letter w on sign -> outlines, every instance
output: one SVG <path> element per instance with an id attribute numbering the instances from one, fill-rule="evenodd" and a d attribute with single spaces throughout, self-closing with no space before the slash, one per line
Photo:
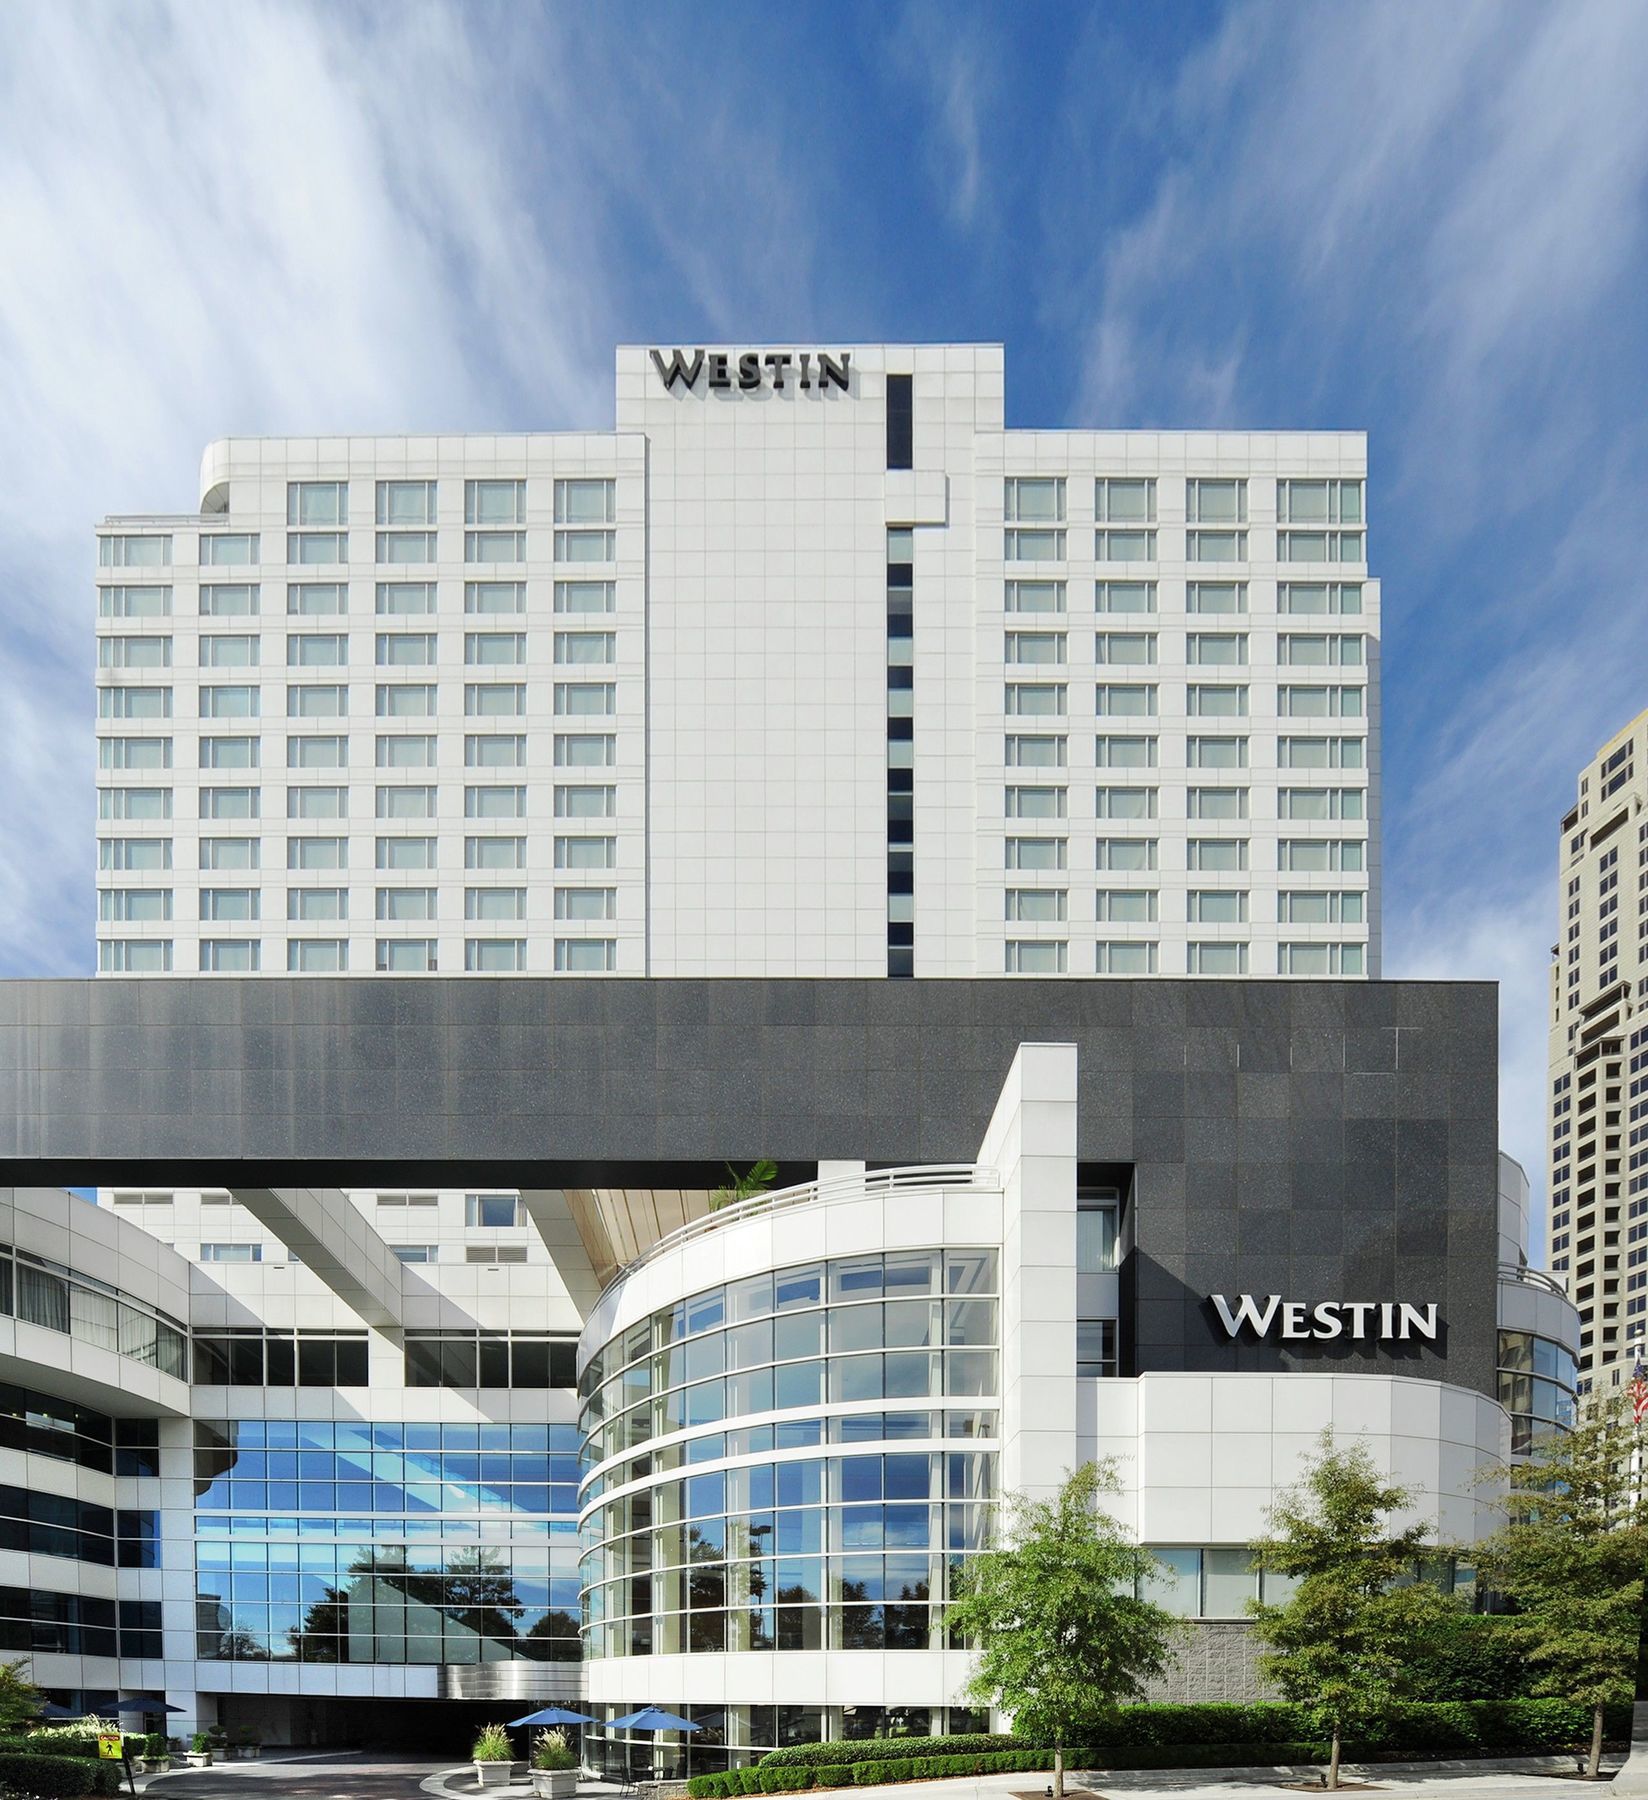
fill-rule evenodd
<path id="1" fill-rule="evenodd" d="M 653 349 L 650 354 L 660 377 L 667 389 L 673 389 L 679 382 L 690 390 L 695 386 L 703 367 L 705 352 L 701 349 L 696 350 L 690 361 L 680 349 L 674 350 L 667 366 L 661 351 Z"/>
<path id="2" fill-rule="evenodd" d="M 1234 1311 L 1223 1295 L 1210 1296 L 1228 1334 L 1235 1338 L 1244 1325 L 1262 1337 L 1268 1332 L 1281 1302 L 1281 1296 L 1273 1294 L 1266 1297 L 1263 1307 L 1250 1295 L 1237 1295 Z"/>

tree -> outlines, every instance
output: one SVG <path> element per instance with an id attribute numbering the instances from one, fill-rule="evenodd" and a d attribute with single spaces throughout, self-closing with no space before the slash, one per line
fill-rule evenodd
<path id="1" fill-rule="evenodd" d="M 778 1165 L 770 1159 L 759 1159 L 741 1176 L 731 1164 L 727 1165 L 729 1183 L 711 1191 L 709 1198 L 709 1208 L 712 1212 L 759 1196 L 767 1191 L 778 1174 Z"/>
<path id="2" fill-rule="evenodd" d="M 1383 1480 L 1364 1445 L 1340 1449 L 1326 1430 L 1299 1486 L 1280 1494 L 1270 1510 L 1271 1534 L 1251 1546 L 1260 1569 L 1298 1584 L 1284 1605 L 1251 1604 L 1257 1638 L 1269 1648 L 1260 1658 L 1261 1671 L 1332 1740 L 1326 1786 L 1337 1789 L 1344 1737 L 1414 1691 L 1423 1677 L 1425 1650 L 1457 1603 L 1428 1581 L 1413 1579 L 1419 1559 L 1435 1552 L 1424 1524 L 1393 1530 L 1389 1515 L 1413 1504 L 1412 1491 Z"/>
<path id="3" fill-rule="evenodd" d="M 1175 1658 L 1175 1642 L 1186 1629 L 1181 1620 L 1137 1594 L 1160 1573 L 1154 1558 L 1128 1538 L 1119 1522 L 1099 1505 L 1099 1496 L 1120 1491 L 1112 1462 L 1086 1465 L 1069 1476 L 1052 1500 L 1006 1496 L 998 1546 L 965 1559 L 956 1578 L 956 1597 L 947 1614 L 948 1629 L 977 1642 L 974 1668 L 967 1696 L 1011 1713 L 1015 1729 L 1055 1747 L 1054 1795 L 1064 1796 L 1064 1751 L 1081 1725 L 1105 1707 L 1142 1696 L 1145 1681 L 1164 1672 Z"/>
<path id="4" fill-rule="evenodd" d="M 1530 1460 L 1498 1471 L 1507 1525 L 1476 1547 L 1477 1567 L 1490 1588 L 1515 1603 L 1502 1628 L 1528 1668 L 1530 1692 L 1591 1706 L 1593 1723 L 1586 1776 L 1598 1778 L 1606 1704 L 1631 1697 L 1637 1655 L 1648 1522 L 1632 1460 L 1641 1443 L 1621 1396 L 1595 1402 L 1572 1430 L 1537 1439 Z"/>
<path id="5" fill-rule="evenodd" d="M 19 1658 L 0 1663 L 0 1733 L 9 1734 L 40 1718 L 44 1697 L 27 1676 L 29 1659 Z"/>

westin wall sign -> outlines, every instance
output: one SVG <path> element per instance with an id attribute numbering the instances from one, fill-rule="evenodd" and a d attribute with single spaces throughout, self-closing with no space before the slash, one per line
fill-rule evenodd
<path id="1" fill-rule="evenodd" d="M 731 352 L 675 349 L 667 353 L 654 348 L 649 355 L 666 390 L 683 389 L 696 392 L 703 376 L 707 390 L 756 390 L 769 386 L 777 392 L 792 384 L 804 391 L 831 389 L 848 390 L 851 353 L 843 350 L 839 355 L 818 351 Z"/>
<path id="2" fill-rule="evenodd" d="M 1403 1302 L 1327 1301 L 1312 1303 L 1285 1301 L 1275 1293 L 1261 1299 L 1245 1294 L 1236 1296 L 1233 1302 L 1218 1294 L 1209 1297 L 1229 1337 L 1236 1338 L 1245 1330 L 1260 1338 L 1277 1337 L 1283 1340 L 1310 1340 L 1437 1341 L 1439 1329 L 1437 1304 L 1415 1305 Z"/>

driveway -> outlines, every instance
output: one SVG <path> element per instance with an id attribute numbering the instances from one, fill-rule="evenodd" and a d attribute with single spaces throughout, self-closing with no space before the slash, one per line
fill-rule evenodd
<path id="1" fill-rule="evenodd" d="M 282 1800 L 287 1795 L 320 1800 L 414 1800 L 423 1781 L 452 1765 L 451 1760 L 411 1759 L 372 1753 L 326 1752 L 308 1756 L 268 1757 L 218 1764 L 203 1770 L 176 1770 L 141 1781 L 140 1793 L 168 1800 Z"/>

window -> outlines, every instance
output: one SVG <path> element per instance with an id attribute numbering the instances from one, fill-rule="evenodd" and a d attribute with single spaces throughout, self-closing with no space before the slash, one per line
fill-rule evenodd
<path id="1" fill-rule="evenodd" d="M 585 888 L 556 888 L 554 896 L 554 916 L 557 920 L 578 921 L 609 921 L 616 918 L 616 889 L 609 887 L 589 887 Z"/>
<path id="2" fill-rule="evenodd" d="M 1150 529 L 1101 528 L 1095 534 L 1095 559 L 1102 563 L 1115 563 L 1155 561 L 1157 552 L 1157 533 Z"/>
<path id="3" fill-rule="evenodd" d="M 376 533 L 375 558 L 377 563 L 385 565 L 422 565 L 437 561 L 437 535 L 436 531 L 381 530 Z"/>
<path id="4" fill-rule="evenodd" d="M 1061 528 L 1008 527 L 1004 533 L 1004 556 L 1006 561 L 1056 562 L 1065 560 L 1066 544 L 1066 532 Z"/>
<path id="5" fill-rule="evenodd" d="M 255 584 L 202 585 L 199 591 L 199 608 L 201 616 L 215 618 L 256 616 L 259 612 L 259 587 Z M 169 592 L 169 590 L 147 590 L 157 592 Z"/>
<path id="6" fill-rule="evenodd" d="M 430 785 L 380 786 L 376 788 L 375 816 L 380 819 L 433 819 L 436 815 L 436 788 Z"/>
<path id="7" fill-rule="evenodd" d="M 1153 685 L 1101 685 L 1096 690 L 1096 711 L 1100 717 L 1155 717 L 1157 713 L 1157 688 Z"/>
<path id="8" fill-rule="evenodd" d="M 1366 973 L 1366 948 L 1359 944 L 1305 944 L 1283 943 L 1278 946 L 1278 970 L 1281 974 L 1299 976 L 1358 976 Z"/>
<path id="9" fill-rule="evenodd" d="M 1190 838 L 1187 847 L 1187 868 L 1193 872 L 1233 872 L 1246 870 L 1249 865 L 1247 840 L 1234 838 Z"/>
<path id="10" fill-rule="evenodd" d="M 1297 583 L 1283 582 L 1278 585 L 1278 612 L 1284 615 L 1358 616 L 1363 612 L 1361 584 L 1355 583 Z"/>
<path id="11" fill-rule="evenodd" d="M 1328 891 L 1284 892 L 1279 896 L 1278 917 L 1281 922 L 1293 924 L 1320 924 L 1363 923 L 1365 919 L 1365 896 L 1361 891 Z"/>
<path id="12" fill-rule="evenodd" d="M 427 922 L 436 919 L 436 889 L 427 887 L 410 887 L 406 888 L 378 888 L 375 899 L 375 915 L 380 922 Z"/>
<path id="13" fill-rule="evenodd" d="M 1278 561 L 1284 563 L 1361 563 L 1364 559 L 1364 534 L 1359 531 L 1311 531 L 1283 530 L 1278 532 Z"/>
<path id="14" fill-rule="evenodd" d="M 608 530 L 557 530 L 554 534 L 554 560 L 559 563 L 588 564 L 610 563 L 615 560 L 615 532 Z"/>
<path id="15" fill-rule="evenodd" d="M 464 816 L 471 819 L 491 819 L 524 818 L 526 813 L 526 790 L 524 785 L 466 785 Z"/>
<path id="16" fill-rule="evenodd" d="M 262 1243 L 253 1243 L 200 1243 L 198 1260 L 203 1263 L 260 1263 L 264 1260 Z"/>
<path id="17" fill-rule="evenodd" d="M 436 839 L 429 837 L 379 837 L 376 841 L 375 866 L 382 871 L 418 871 L 433 870 L 436 866 Z"/>
<path id="18" fill-rule="evenodd" d="M 100 972 L 139 974 L 170 972 L 173 966 L 172 955 L 173 946 L 170 940 L 116 940 L 102 941 L 98 947 Z"/>
<path id="19" fill-rule="evenodd" d="M 347 587 L 339 583 L 304 583 L 287 585 L 287 614 L 293 617 L 325 617 L 343 615 L 347 609 Z"/>
<path id="20" fill-rule="evenodd" d="M 1061 684 L 1038 684 L 1010 682 L 1005 687 L 1004 711 L 1010 717 L 1064 717 L 1067 710 L 1066 688 Z"/>
<path id="21" fill-rule="evenodd" d="M 435 633 L 378 633 L 375 640 L 375 661 L 378 667 L 430 667 L 436 662 L 437 640 Z"/>
<path id="22" fill-rule="evenodd" d="M 169 921 L 172 917 L 173 894 L 171 889 L 134 889 L 114 888 L 101 890 L 98 896 L 100 922 L 116 922 L 130 924 L 147 924 Z"/>
<path id="23" fill-rule="evenodd" d="M 1213 737 L 1193 736 L 1187 739 L 1187 765 L 1193 768 L 1240 769 L 1248 767 L 1248 740 L 1245 736 Z"/>
<path id="24" fill-rule="evenodd" d="M 122 535 L 99 537 L 99 567 L 153 567 L 170 566 L 172 559 L 172 540 L 170 535 L 145 536 Z"/>
<path id="25" fill-rule="evenodd" d="M 1096 633 L 1096 661 L 1102 665 L 1154 665 L 1157 658 L 1157 640 L 1154 632 L 1112 632 Z"/>
<path id="26" fill-rule="evenodd" d="M 202 533 L 199 542 L 199 562 L 202 567 L 221 566 L 243 566 L 256 564 L 260 559 L 259 536 L 254 533 Z"/>
<path id="27" fill-rule="evenodd" d="M 480 684 L 465 684 L 465 715 L 471 717 L 525 717 L 525 685 L 517 683 L 502 683 Z"/>
<path id="28" fill-rule="evenodd" d="M 560 524 L 612 524 L 615 520 L 615 480 L 611 478 L 556 479 L 553 494 L 555 523 Z"/>
<path id="29" fill-rule="evenodd" d="M 427 480 L 381 480 L 376 483 L 376 522 L 379 526 L 400 527 L 434 526 L 436 522 L 436 482 Z"/>
<path id="30" fill-rule="evenodd" d="M 616 712 L 616 683 L 555 683 L 553 690 L 553 711 L 558 716 L 588 716 L 611 717 Z"/>
<path id="31" fill-rule="evenodd" d="M 290 922 L 310 923 L 343 921 L 348 917 L 348 890 L 343 888 L 328 887 L 324 888 L 289 889 L 287 897 L 287 917 Z"/>
<path id="32" fill-rule="evenodd" d="M 436 738 L 431 734 L 404 734 L 395 736 L 379 735 L 375 741 L 375 766 L 382 769 L 430 768 L 436 767 Z"/>
<path id="33" fill-rule="evenodd" d="M 1246 531 L 1223 531 L 1193 530 L 1186 533 L 1186 562 L 1214 563 L 1245 562 L 1248 554 Z"/>
<path id="34" fill-rule="evenodd" d="M 199 762 L 203 769 L 254 769 L 260 766 L 260 739 L 252 736 L 205 736 L 199 740 Z"/>
<path id="35" fill-rule="evenodd" d="M 1063 870 L 1067 868 L 1067 842 L 1062 838 L 1040 837 L 1010 837 L 1005 840 L 1005 867 L 1010 870 L 1028 871 L 1049 870 Z"/>
<path id="36" fill-rule="evenodd" d="M 1245 633 L 1221 633 L 1189 632 L 1186 638 L 1186 661 L 1193 666 L 1246 666 L 1248 659 L 1248 640 Z"/>
<path id="37" fill-rule="evenodd" d="M 1156 583 L 1151 581 L 1100 581 L 1095 584 L 1095 610 L 1102 614 L 1154 614 L 1157 610 Z"/>
<path id="38" fill-rule="evenodd" d="M 1190 523 L 1222 525 L 1244 524 L 1247 520 L 1247 483 L 1245 479 L 1219 478 L 1195 478 L 1186 481 L 1186 518 Z"/>
<path id="39" fill-rule="evenodd" d="M 1187 687 L 1187 713 L 1193 717 L 1248 717 L 1248 689 L 1246 685 L 1228 685 L 1220 686 L 1192 684 Z"/>
<path id="40" fill-rule="evenodd" d="M 1296 840 L 1282 839 L 1278 846 L 1278 868 L 1283 872 L 1306 873 L 1361 872 L 1365 867 L 1365 844 L 1359 840 L 1336 840 L 1318 839 Z"/>
<path id="41" fill-rule="evenodd" d="M 1284 717 L 1361 717 L 1363 690 L 1358 688 L 1284 686 L 1278 689 L 1279 711 Z"/>
<path id="42" fill-rule="evenodd" d="M 200 917 L 204 920 L 219 922 L 255 922 L 260 916 L 260 891 L 254 888 L 202 888 L 199 897 Z"/>
<path id="43" fill-rule="evenodd" d="M 173 742 L 170 737 L 134 737 L 122 736 L 104 738 L 99 741 L 99 767 L 106 770 L 137 771 L 154 771 L 168 769 L 172 766 Z M 255 740 L 239 740 L 255 744 Z"/>
<path id="44" fill-rule="evenodd" d="M 516 922 L 526 919 L 526 890 L 522 888 L 472 888 L 465 889 L 465 918 L 470 921 L 491 922 Z"/>
<path id="45" fill-rule="evenodd" d="M 1004 741 L 1004 760 L 1007 767 L 1049 768 L 1064 768 L 1067 764 L 1067 742 L 1062 736 L 1044 735 L 1015 735 L 1007 735 Z"/>
<path id="46" fill-rule="evenodd" d="M 1062 922 L 1067 918 L 1067 891 L 1063 889 L 1030 889 L 1008 888 L 1005 897 L 1005 916 L 1008 921 L 1025 923 Z"/>
<path id="47" fill-rule="evenodd" d="M 1192 787 L 1187 792 L 1187 816 L 1192 819 L 1224 820 L 1248 818 L 1248 789 L 1233 787 Z"/>
<path id="48" fill-rule="evenodd" d="M 342 718 L 347 714 L 347 686 L 332 684 L 287 686 L 287 717 L 292 718 Z"/>
<path id="49" fill-rule="evenodd" d="M 1102 768 L 1135 769 L 1157 767 L 1158 739 L 1153 736 L 1101 736 L 1095 739 L 1096 766 Z"/>
<path id="50" fill-rule="evenodd" d="M 106 871 L 135 872 L 157 872 L 172 869 L 172 841 L 168 838 L 107 838 L 99 841 L 99 868 Z"/>
<path id="51" fill-rule="evenodd" d="M 524 734 L 470 734 L 465 737 L 465 766 L 472 768 L 524 768 L 526 763 L 526 739 Z"/>
<path id="52" fill-rule="evenodd" d="M 172 792 L 170 788 L 146 787 L 100 789 L 98 797 L 99 818 L 103 820 L 157 821 L 172 819 Z"/>
<path id="53" fill-rule="evenodd" d="M 616 788 L 611 786 L 557 786 L 554 790 L 554 813 L 557 818 L 611 818 L 616 814 Z"/>
<path id="54" fill-rule="evenodd" d="M 1096 845 L 1096 866 L 1099 870 L 1121 873 L 1154 871 L 1158 866 L 1158 840 L 1151 838 L 1133 838 L 1113 839 L 1099 838 Z"/>
<path id="55" fill-rule="evenodd" d="M 377 615 L 384 617 L 422 617 L 432 615 L 436 612 L 436 587 L 434 583 L 422 582 L 379 582 L 375 589 L 375 608 Z"/>
<path id="56" fill-rule="evenodd" d="M 484 526 L 506 526 L 525 525 L 526 482 L 518 479 L 478 479 L 465 482 L 465 524 Z"/>
<path id="57" fill-rule="evenodd" d="M 202 972 L 231 973 L 243 974 L 257 972 L 261 965 L 261 944 L 252 940 L 203 940 L 199 947 L 199 967 Z"/>
<path id="58" fill-rule="evenodd" d="M 242 718 L 255 718 L 260 716 L 261 689 L 253 686 L 214 684 L 201 686 L 198 696 L 201 719 Z"/>
<path id="59" fill-rule="evenodd" d="M 241 668 L 258 666 L 260 658 L 260 641 L 258 635 L 232 634 L 203 635 L 199 641 L 199 658 L 201 668 Z"/>
<path id="60" fill-rule="evenodd" d="M 287 767 L 292 770 L 341 770 L 347 767 L 348 737 L 333 735 L 289 736 L 287 743 Z"/>
<path id="61" fill-rule="evenodd" d="M 553 607 L 556 615 L 609 615 L 615 610 L 615 585 L 612 581 L 563 580 L 553 583 Z M 503 610 L 472 607 L 472 611 Z"/>
<path id="62" fill-rule="evenodd" d="M 581 768 L 613 767 L 616 762 L 616 737 L 611 734 L 571 734 L 557 733 L 554 737 L 554 763 L 556 767 Z M 519 741 L 524 745 L 524 738 Z"/>
<path id="63" fill-rule="evenodd" d="M 104 719 L 143 720 L 170 719 L 173 715 L 173 689 L 167 686 L 117 686 L 98 689 L 99 717 Z"/>
<path id="64" fill-rule="evenodd" d="M 1153 524 L 1156 520 L 1156 482 L 1154 478 L 1128 477 L 1099 477 L 1095 487 L 1095 517 L 1101 523 L 1130 524 Z"/>
<path id="65" fill-rule="evenodd" d="M 1158 791 L 1155 787 L 1100 787 L 1095 790 L 1095 816 L 1102 819 L 1128 820 L 1153 819 L 1157 817 Z"/>
<path id="66" fill-rule="evenodd" d="M 1278 816 L 1283 819 L 1302 820 L 1358 820 L 1365 817 L 1365 795 L 1362 789 L 1328 788 L 1315 789 L 1283 788 L 1278 791 Z"/>
<path id="67" fill-rule="evenodd" d="M 1246 923 L 1248 918 L 1248 895 L 1244 890 L 1193 890 L 1189 893 L 1187 916 L 1191 923 L 1225 925 Z"/>
<path id="68" fill-rule="evenodd" d="M 1062 665 L 1067 661 L 1066 638 L 1065 633 L 1010 631 L 1005 634 L 1004 657 L 1008 665 Z"/>
<path id="69" fill-rule="evenodd" d="M 1030 581 L 1010 580 L 1005 583 L 1005 611 L 1016 614 L 1062 614 L 1066 612 L 1066 584 L 1061 581 Z"/>
<path id="70" fill-rule="evenodd" d="M 1228 943 L 1222 942 L 1204 943 L 1192 942 L 1187 947 L 1187 972 L 1193 975 L 1220 976 L 1238 976 L 1247 973 L 1248 947 L 1245 943 Z"/>
<path id="71" fill-rule="evenodd" d="M 1307 524 L 1360 524 L 1363 520 L 1363 482 L 1359 479 L 1283 479 L 1277 481 L 1277 518 L 1279 523 Z"/>
<path id="72" fill-rule="evenodd" d="M 1158 896 L 1156 890 L 1100 890 L 1096 894 L 1096 918 L 1101 923 L 1153 923 L 1158 917 Z"/>
<path id="73" fill-rule="evenodd" d="M 307 527 L 347 525 L 348 519 L 348 484 L 344 481 L 288 482 L 287 493 L 287 525 Z"/>
<path id="74" fill-rule="evenodd" d="M 392 1254 L 403 1264 L 430 1264 L 438 1261 L 438 1246 L 433 1244 L 421 1245 L 400 1244 L 390 1246 Z"/>
<path id="75" fill-rule="evenodd" d="M 1279 740 L 1279 766 L 1283 768 L 1346 768 L 1359 769 L 1365 767 L 1365 740 L 1358 738 L 1330 737 L 1284 737 Z"/>
<path id="76" fill-rule="evenodd" d="M 1066 516 L 1065 481 L 1063 477 L 1007 477 L 1004 486 L 1004 518 L 1010 523 L 1055 524 L 1064 522 Z"/>
<path id="77" fill-rule="evenodd" d="M 347 533 L 339 532 L 287 532 L 287 563 L 292 566 L 326 566 L 346 563 L 348 559 Z"/>
<path id="78" fill-rule="evenodd" d="M 114 636 L 100 638 L 98 642 L 99 667 L 109 669 L 156 669 L 172 667 L 172 639 L 168 636 Z"/>
<path id="79" fill-rule="evenodd" d="M 342 870 L 346 865 L 346 839 L 338 837 L 289 837 L 287 841 L 287 866 L 289 871 L 301 871 Z M 225 843 L 233 842 L 238 840 L 218 840 Z"/>
<path id="80" fill-rule="evenodd" d="M 287 967 L 289 973 L 312 974 L 333 974 L 346 972 L 348 967 L 347 942 L 340 939 L 304 939 L 287 941 Z"/>
<path id="81" fill-rule="evenodd" d="M 1066 973 L 1069 948 L 1065 942 L 1033 940 L 1028 941 L 1008 940 L 1005 946 L 1005 972 L 1011 974 L 1031 974 L 1048 975 Z"/>
<path id="82" fill-rule="evenodd" d="M 1198 615 L 1222 615 L 1245 614 L 1248 610 L 1246 583 L 1229 582 L 1201 582 L 1193 581 L 1186 584 L 1186 611 Z"/>
<path id="83" fill-rule="evenodd" d="M 554 945 L 554 967 L 558 972 L 573 973 L 613 972 L 616 968 L 616 941 L 609 939 L 572 939 L 556 938 Z"/>
<path id="84" fill-rule="evenodd" d="M 386 719 L 422 719 L 436 717 L 437 688 L 435 684 L 415 683 L 379 684 L 375 687 L 374 711 L 376 717 Z"/>
<path id="85" fill-rule="evenodd" d="M 1101 941 L 1096 944 L 1096 972 L 1100 974 L 1138 976 L 1155 974 L 1157 969 L 1157 945 L 1153 942 L 1111 942 Z"/>
<path id="86" fill-rule="evenodd" d="M 375 965 L 378 972 L 403 973 L 434 973 L 437 968 L 437 956 L 435 939 L 378 940 L 375 947 Z"/>
<path id="87" fill-rule="evenodd" d="M 340 819 L 347 816 L 348 789 L 341 786 L 288 787 L 287 795 L 287 817 L 293 820 L 321 820 Z"/>
<path id="88" fill-rule="evenodd" d="M 558 869 L 583 870 L 603 870 L 616 868 L 616 839 L 611 837 L 556 837 L 554 841 L 554 866 Z"/>
<path id="89" fill-rule="evenodd" d="M 521 632 L 470 632 L 465 634 L 465 664 L 471 666 L 519 666 L 526 662 L 526 634 Z M 564 660 L 595 660 L 583 658 Z M 556 634 L 558 639 L 566 634 Z"/>
<path id="90" fill-rule="evenodd" d="M 1012 786 L 1005 789 L 1005 816 L 1010 819 L 1061 819 L 1067 816 L 1067 791 L 1061 787 L 1030 787 Z"/>
<path id="91" fill-rule="evenodd" d="M 507 836 L 472 836 L 465 839 L 465 868 L 473 870 L 512 870 L 525 868 L 526 840 L 521 837 Z"/>
<path id="92" fill-rule="evenodd" d="M 499 974 L 521 972 L 526 966 L 524 939 L 466 939 L 465 944 L 465 968 L 467 972 Z"/>
<path id="93" fill-rule="evenodd" d="M 199 816 L 203 819 L 254 819 L 260 817 L 260 789 L 253 787 L 204 787 L 199 792 Z"/>
<path id="94" fill-rule="evenodd" d="M 886 377 L 886 420 L 885 435 L 886 467 L 890 470 L 907 470 L 913 468 L 913 375 L 889 373 Z"/>

